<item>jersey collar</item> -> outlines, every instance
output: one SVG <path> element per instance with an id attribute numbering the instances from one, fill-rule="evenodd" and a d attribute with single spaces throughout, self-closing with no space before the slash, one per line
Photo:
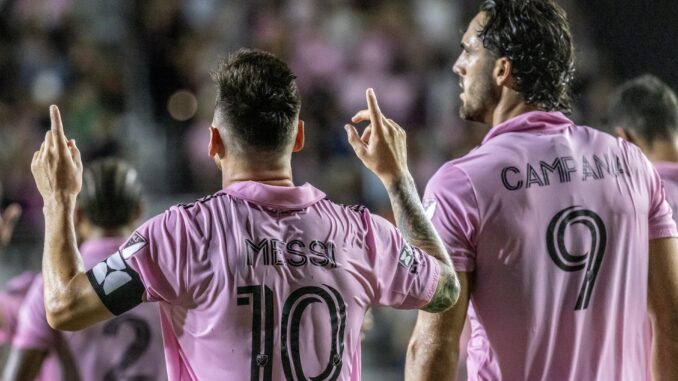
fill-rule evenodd
<path id="1" fill-rule="evenodd" d="M 264 206 L 271 207 L 277 209 L 303 209 L 312 205 L 326 197 L 325 193 L 307 183 L 301 186 L 290 187 L 269 185 L 253 181 L 246 181 L 233 184 L 224 189 L 223 192 L 237 198 L 243 199 Z"/>
<path id="2" fill-rule="evenodd" d="M 572 126 L 573 122 L 560 112 L 531 111 L 526 113 L 521 114 L 495 126 L 487 133 L 481 144 L 484 144 L 493 138 L 502 134 L 512 132 L 533 132 L 552 133 L 561 131 L 566 128 Z"/>

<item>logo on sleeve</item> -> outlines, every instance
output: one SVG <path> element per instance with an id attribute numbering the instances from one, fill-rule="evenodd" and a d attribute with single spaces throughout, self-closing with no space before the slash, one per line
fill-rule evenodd
<path id="1" fill-rule="evenodd" d="M 124 259 L 128 259 L 138 252 L 148 244 L 148 240 L 137 232 L 135 232 L 132 237 L 130 237 L 121 251 L 120 250 L 121 254 Z"/>
<path id="2" fill-rule="evenodd" d="M 413 252 L 409 245 L 404 245 L 400 252 L 399 257 L 399 264 L 404 267 L 404 268 L 409 269 L 414 261 L 415 257 Z"/>
<path id="3" fill-rule="evenodd" d="M 425 214 L 428 219 L 431 220 L 435 214 L 437 204 L 436 200 L 430 199 L 432 200 L 424 200 L 424 202 Z"/>
<path id="4" fill-rule="evenodd" d="M 105 295 L 109 295 L 110 294 L 132 280 L 132 278 L 128 273 L 128 267 L 122 258 L 120 252 L 118 252 L 94 267 L 92 271 L 97 281 L 104 291 Z"/>

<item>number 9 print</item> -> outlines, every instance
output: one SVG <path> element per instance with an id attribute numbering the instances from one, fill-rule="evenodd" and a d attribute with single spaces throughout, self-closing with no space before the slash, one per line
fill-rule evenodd
<path id="1" fill-rule="evenodd" d="M 576 206 L 571 206 L 560 211 L 551 219 L 546 232 L 547 249 L 550 256 L 557 266 L 564 271 L 575 272 L 587 268 L 576 303 L 575 310 L 582 310 L 588 307 L 593 289 L 605 252 L 607 240 L 607 234 L 605 226 L 601 218 L 593 211 Z M 591 235 L 591 245 L 590 250 L 582 255 L 572 255 L 568 250 L 565 244 L 565 233 L 567 228 L 577 224 L 582 225 L 588 229 Z"/>

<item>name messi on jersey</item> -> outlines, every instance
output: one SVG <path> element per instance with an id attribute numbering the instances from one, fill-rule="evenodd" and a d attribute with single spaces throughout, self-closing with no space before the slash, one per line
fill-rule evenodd
<path id="1" fill-rule="evenodd" d="M 295 239 L 288 242 L 276 239 L 265 238 L 258 241 L 253 241 L 249 239 L 245 239 L 246 251 L 246 264 L 249 266 L 255 266 L 260 260 L 263 265 L 272 266 L 283 266 L 288 265 L 296 267 L 304 266 L 309 264 L 320 267 L 336 268 L 335 253 L 335 244 L 329 240 L 329 242 L 314 240 L 307 242 Z"/>
<path id="2" fill-rule="evenodd" d="M 527 163 L 523 172 L 516 166 L 508 166 L 503 168 L 500 175 L 503 186 L 508 190 L 512 191 L 535 186 L 543 187 L 551 185 L 554 180 L 560 183 L 566 183 L 579 176 L 582 181 L 603 179 L 607 176 L 616 177 L 622 175 L 630 175 L 625 163 L 618 155 L 594 155 L 588 157 L 583 155 L 580 162 L 571 156 L 556 157 L 552 162 L 541 160 L 537 163 Z"/>

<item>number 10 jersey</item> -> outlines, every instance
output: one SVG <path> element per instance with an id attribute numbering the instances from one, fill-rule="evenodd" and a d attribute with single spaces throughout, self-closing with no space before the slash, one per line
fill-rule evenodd
<path id="1" fill-rule="evenodd" d="M 438 283 L 439 267 L 434 259 L 407 244 L 396 228 L 385 220 L 369 213 L 365 208 L 339 205 L 327 200 L 322 192 L 307 184 L 299 187 L 282 187 L 244 181 L 191 204 L 177 206 L 143 224 L 119 251 L 90 271 L 90 281 L 106 306 L 116 314 L 130 309 L 143 300 L 160 302 L 169 380 L 360 380 L 360 328 L 367 309 L 373 306 L 388 306 L 404 309 L 420 308 L 431 300 Z"/>

